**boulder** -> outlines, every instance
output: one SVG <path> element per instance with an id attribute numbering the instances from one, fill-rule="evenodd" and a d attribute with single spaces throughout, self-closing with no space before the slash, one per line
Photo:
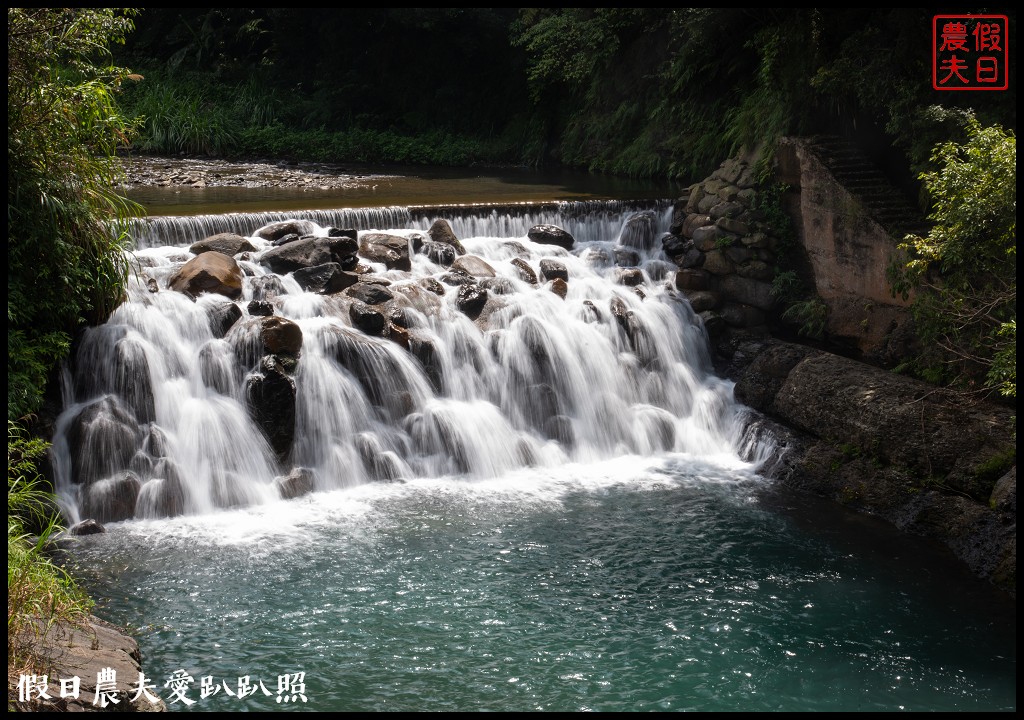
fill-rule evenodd
<path id="1" fill-rule="evenodd" d="M 261 361 L 259 371 L 250 376 L 246 384 L 246 400 L 250 414 L 256 424 L 262 431 L 280 460 L 285 459 L 290 452 L 294 440 L 296 387 L 294 381 L 288 375 L 279 360 L 272 356 L 265 356 Z"/>
<path id="2" fill-rule="evenodd" d="M 457 306 L 459 310 L 472 319 L 476 319 L 480 314 L 487 301 L 488 293 L 486 289 L 482 288 L 472 283 L 463 285 L 460 287 L 457 300 Z"/>
<path id="3" fill-rule="evenodd" d="M 382 336 L 387 325 L 387 319 L 383 313 L 361 301 L 354 299 L 349 308 L 349 317 L 353 326 L 369 336 Z"/>
<path id="4" fill-rule="evenodd" d="M 327 295 L 337 293 L 355 284 L 358 280 L 358 276 L 344 270 L 341 264 L 336 262 L 331 262 L 311 267 L 295 270 L 292 275 L 296 281 L 305 291 Z"/>
<path id="5" fill-rule="evenodd" d="M 464 255 L 466 252 L 460 241 L 453 231 L 448 221 L 443 219 L 439 219 L 434 221 L 428 231 L 428 235 L 433 242 L 445 244 L 453 247 L 458 255 Z"/>
<path id="6" fill-rule="evenodd" d="M 394 299 L 394 295 L 381 284 L 364 281 L 360 281 L 345 291 L 348 296 L 361 301 L 369 305 L 379 305 L 390 301 Z"/>
<path id="7" fill-rule="evenodd" d="M 553 280 L 557 278 L 568 281 L 568 272 L 565 264 L 559 261 L 548 258 L 542 258 L 539 263 L 540 271 L 540 275 L 543 280 Z"/>
<path id="8" fill-rule="evenodd" d="M 267 354 L 298 357 L 302 346 L 302 332 L 300 327 L 292 321 L 280 316 L 270 316 L 262 319 L 260 325 L 260 336 Z"/>
<path id="9" fill-rule="evenodd" d="M 433 241 L 428 241 L 423 243 L 419 251 L 426 255 L 429 260 L 434 263 L 446 267 L 450 267 L 458 256 L 456 248 L 450 245 Z"/>
<path id="10" fill-rule="evenodd" d="M 737 400 L 783 424 L 801 439 L 777 475 L 785 484 L 822 495 L 855 509 L 882 517 L 900 529 L 934 538 L 944 543 L 978 575 L 1015 594 L 1015 510 L 1010 514 L 1005 502 L 1008 474 L 1015 466 L 1014 410 L 1006 407 L 970 399 L 920 381 L 823 351 L 773 340 L 762 343 L 741 373 L 734 390 Z"/>
<path id="11" fill-rule="evenodd" d="M 355 256 L 359 248 L 358 243 L 350 237 L 330 237 L 304 236 L 295 241 L 264 251 L 258 258 L 259 263 L 275 273 L 282 275 L 302 269 L 334 262 L 340 264 L 345 271 L 351 269 L 356 263 Z"/>
<path id="12" fill-rule="evenodd" d="M 145 712 L 162 712 L 168 709 L 161 697 L 162 688 L 154 687 L 143 694 L 139 692 L 138 680 L 143 671 L 138 643 L 123 631 L 95 616 L 89 616 L 81 623 L 58 621 L 51 625 L 26 628 L 23 632 L 32 634 L 27 640 L 50 671 L 41 677 L 47 684 L 47 697 L 35 696 L 30 700 L 10 700 L 8 710 L 54 712 L 108 711 Z M 111 669 L 112 687 L 104 687 L 101 697 L 97 699 L 98 667 Z M 61 679 L 80 677 L 78 696 L 62 696 Z M 150 672 L 145 676 L 153 684 L 155 676 Z"/>
<path id="13" fill-rule="evenodd" d="M 511 264 L 515 267 L 518 274 L 522 280 L 532 285 L 538 285 L 538 276 L 525 260 L 517 257 L 511 260 Z"/>
<path id="14" fill-rule="evenodd" d="M 232 257 L 242 252 L 249 252 L 257 250 L 246 237 L 230 232 L 225 232 L 210 236 L 191 245 L 188 250 L 196 255 L 211 251 L 220 253 Z"/>
<path id="15" fill-rule="evenodd" d="M 81 512 L 83 516 L 93 518 L 102 523 L 116 522 L 133 518 L 142 482 L 134 472 L 126 471 L 113 476 L 95 481 L 82 490 Z"/>
<path id="16" fill-rule="evenodd" d="M 282 499 L 293 499 L 311 493 L 315 485 L 315 474 L 312 469 L 295 467 L 288 475 L 275 478 L 274 483 Z"/>
<path id="17" fill-rule="evenodd" d="M 254 232 L 252 236 L 273 242 L 278 240 L 287 235 L 294 234 L 299 236 L 308 235 L 312 235 L 316 230 L 315 224 L 310 221 L 304 220 L 288 220 L 286 221 L 274 222 L 263 226 Z"/>
<path id="18" fill-rule="evenodd" d="M 411 271 L 410 248 L 410 241 L 406 237 L 385 233 L 365 233 L 359 240 L 359 255 L 367 261 L 384 264 L 388 270 L 395 269 L 405 271 Z"/>
<path id="19" fill-rule="evenodd" d="M 168 277 L 168 287 L 174 291 L 181 292 L 193 298 L 199 297 L 202 293 L 217 293 L 234 300 L 241 298 L 243 275 L 242 270 L 235 260 L 219 252 L 204 252 L 186 263 Z"/>
<path id="20" fill-rule="evenodd" d="M 470 277 L 483 278 L 483 277 L 492 278 L 496 276 L 494 268 L 480 257 L 466 254 L 459 257 L 451 264 L 452 270 L 464 273 Z"/>
<path id="21" fill-rule="evenodd" d="M 532 242 L 545 245 L 554 245 L 562 248 L 566 250 L 571 250 L 575 244 L 575 240 L 572 235 L 560 227 L 548 224 L 542 224 L 531 227 L 527 235 Z"/>
<path id="22" fill-rule="evenodd" d="M 224 302 L 211 307 L 209 311 L 209 321 L 211 330 L 215 338 L 223 338 L 234 324 L 242 317 L 242 310 L 238 305 L 232 302 Z"/>
<path id="23" fill-rule="evenodd" d="M 634 213 L 626 222 L 621 231 L 619 241 L 621 245 L 647 251 L 653 248 L 656 240 L 657 220 L 656 214 L 651 210 Z"/>

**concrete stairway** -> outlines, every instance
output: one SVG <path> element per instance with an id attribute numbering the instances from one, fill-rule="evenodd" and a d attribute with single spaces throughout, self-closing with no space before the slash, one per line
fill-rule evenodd
<path id="1" fill-rule="evenodd" d="M 818 135 L 807 138 L 809 148 L 830 171 L 838 182 L 861 201 L 870 215 L 895 238 L 901 240 L 907 234 L 926 235 L 931 226 L 923 212 L 907 199 L 904 194 L 893 185 L 857 146 L 837 136 Z"/>

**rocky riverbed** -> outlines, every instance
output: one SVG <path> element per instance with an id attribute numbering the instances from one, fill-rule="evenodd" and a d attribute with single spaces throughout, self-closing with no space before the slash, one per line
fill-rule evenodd
<path id="1" fill-rule="evenodd" d="M 142 187 L 189 187 L 196 188 L 219 187 L 258 188 L 269 187 L 328 190 L 360 188 L 384 176 L 362 172 L 347 166 L 322 163 L 254 162 L 239 162 L 205 158 L 134 156 L 125 159 L 127 175 L 125 187 L 131 189 Z"/>

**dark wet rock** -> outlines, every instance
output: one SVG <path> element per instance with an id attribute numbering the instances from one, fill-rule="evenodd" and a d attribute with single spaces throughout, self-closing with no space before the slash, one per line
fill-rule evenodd
<path id="1" fill-rule="evenodd" d="M 385 334 L 388 339 L 394 342 L 404 349 L 409 351 L 409 333 L 407 329 L 389 322 Z"/>
<path id="2" fill-rule="evenodd" d="M 238 305 L 232 302 L 225 302 L 212 307 L 209 312 L 209 318 L 211 330 L 215 338 L 223 338 L 238 319 L 242 317 L 242 310 Z"/>
<path id="3" fill-rule="evenodd" d="M 409 351 L 420 363 L 435 392 L 440 392 L 442 388 L 442 365 L 433 342 L 430 338 L 412 330 L 409 334 Z"/>
<path id="4" fill-rule="evenodd" d="M 358 249 L 357 241 L 347 237 L 328 237 L 306 236 L 293 242 L 277 247 L 273 247 L 263 252 L 258 258 L 259 263 L 275 273 L 282 275 L 302 269 L 334 262 L 340 264 L 343 269 L 348 269 Z"/>
<path id="5" fill-rule="evenodd" d="M 246 399 L 250 414 L 256 424 L 261 430 L 280 460 L 286 458 L 290 452 L 294 440 L 295 424 L 295 407 L 296 389 L 295 384 L 278 360 L 272 356 L 266 356 L 261 361 L 259 371 L 251 375 L 246 384 Z"/>
<path id="6" fill-rule="evenodd" d="M 351 297 L 370 305 L 379 305 L 390 301 L 394 299 L 394 295 L 388 290 L 380 284 L 370 282 L 362 281 L 347 289 L 346 294 Z"/>
<path id="7" fill-rule="evenodd" d="M 603 248 L 596 248 L 592 247 L 586 249 L 581 253 L 580 257 L 586 261 L 589 266 L 595 269 L 600 270 L 604 269 L 612 265 L 613 261 L 608 251 Z"/>
<path id="8" fill-rule="evenodd" d="M 260 335 L 267 353 L 274 355 L 287 355 L 298 358 L 302 345 L 302 332 L 300 327 L 292 321 L 280 316 L 272 316 L 261 319 Z"/>
<path id="9" fill-rule="evenodd" d="M 637 267 L 640 262 L 640 256 L 636 251 L 625 248 L 615 247 L 614 254 L 615 264 L 620 267 L 627 268 Z"/>
<path id="10" fill-rule="evenodd" d="M 733 302 L 725 302 L 719 310 L 721 317 L 731 326 L 741 328 L 749 328 L 764 325 L 767 319 L 765 314 L 762 310 L 746 304 Z"/>
<path id="11" fill-rule="evenodd" d="M 316 230 L 315 224 L 310 221 L 304 220 L 289 220 L 287 221 L 275 222 L 265 225 L 254 232 L 252 236 L 273 242 L 287 235 L 292 234 L 300 236 L 307 235 L 312 235 Z"/>
<path id="12" fill-rule="evenodd" d="M 142 483 L 137 475 L 129 470 L 114 476 L 97 480 L 82 490 L 81 514 L 95 519 L 102 523 L 116 522 L 133 518 Z"/>
<path id="13" fill-rule="evenodd" d="M 353 325 L 367 335 L 376 336 L 382 336 L 384 331 L 387 326 L 387 320 L 383 313 L 361 301 L 354 300 L 349 308 L 349 318 Z"/>
<path id="14" fill-rule="evenodd" d="M 459 310 L 472 319 L 476 319 L 480 314 L 487 301 L 488 295 L 487 290 L 475 284 L 463 284 L 459 290 L 457 301 L 457 306 Z"/>
<path id="15" fill-rule="evenodd" d="M 255 277 L 249 282 L 253 300 L 261 301 L 264 300 L 269 301 L 281 295 L 288 294 L 279 276 L 275 274 L 268 274 Z"/>
<path id="16" fill-rule="evenodd" d="M 688 246 L 688 242 L 683 238 L 676 235 L 667 234 L 663 237 L 661 242 L 663 251 L 668 257 L 673 258 L 683 254 L 686 250 Z"/>
<path id="17" fill-rule="evenodd" d="M 420 285 L 425 289 L 434 294 L 442 297 L 446 292 L 444 286 L 437 280 L 433 278 L 425 278 L 420 281 Z"/>
<path id="18" fill-rule="evenodd" d="M 507 253 L 506 257 L 511 256 L 520 259 L 525 259 L 530 257 L 530 251 L 521 243 L 515 240 L 507 240 L 502 243 L 502 249 Z"/>
<path id="19" fill-rule="evenodd" d="M 421 253 L 425 243 L 431 242 L 427 236 L 419 232 L 412 232 L 407 236 L 411 245 L 413 253 Z"/>
<path id="20" fill-rule="evenodd" d="M 211 251 L 218 252 L 231 257 L 243 252 L 256 251 L 255 247 L 244 237 L 235 233 L 225 232 L 210 236 L 189 246 L 189 251 L 196 255 Z"/>
<path id="21" fill-rule="evenodd" d="M 334 227 L 329 227 L 325 230 L 327 231 L 327 236 L 333 238 L 338 238 L 342 237 L 354 240 L 358 240 L 358 231 L 353 228 L 347 228 L 341 229 Z"/>
<path id="22" fill-rule="evenodd" d="M 129 466 L 141 438 L 141 432 L 133 414 L 123 406 L 116 396 L 108 395 L 84 406 L 72 420 L 68 432 L 68 440 L 71 451 L 72 482 L 86 485 L 122 471 Z"/>
<path id="23" fill-rule="evenodd" d="M 69 534 L 75 536 L 83 536 L 106 533 L 107 531 L 104 525 L 94 519 L 86 519 L 75 524 L 67 530 Z"/>
<path id="24" fill-rule="evenodd" d="M 773 340 L 763 342 L 742 371 L 735 389 L 737 399 L 787 426 L 802 438 L 801 451 L 790 460 L 780 478 L 788 485 L 829 497 L 853 508 L 882 517 L 899 528 L 942 541 L 978 575 L 1015 594 L 1015 523 L 995 498 L 1000 482 L 1015 465 L 1014 410 L 1002 406 L 974 401 L 917 380 L 819 350 Z"/>
<path id="25" fill-rule="evenodd" d="M 297 233 L 289 233 L 278 238 L 272 241 L 272 245 L 275 247 L 279 247 L 298 240 L 303 236 Z"/>
<path id="26" fill-rule="evenodd" d="M 680 267 L 685 269 L 692 268 L 698 268 L 703 266 L 705 261 L 705 254 L 691 244 L 682 256 L 675 259 Z"/>
<path id="27" fill-rule="evenodd" d="M 341 264 L 336 262 L 333 262 L 293 271 L 293 277 L 304 291 L 327 295 L 340 292 L 358 282 L 358 276 L 344 270 Z"/>
<path id="28" fill-rule="evenodd" d="M 359 255 L 370 262 L 384 264 L 386 268 L 407 271 L 411 271 L 410 248 L 410 241 L 406 237 L 384 233 L 365 233 L 359 240 Z"/>
<path id="29" fill-rule="evenodd" d="M 533 285 L 538 285 L 538 278 L 535 272 L 525 260 L 517 257 L 511 260 L 511 264 L 515 267 L 521 279 Z"/>
<path id="30" fill-rule="evenodd" d="M 311 493 L 315 486 L 316 475 L 312 469 L 296 467 L 286 476 L 275 477 L 274 484 L 283 500 L 294 499 Z"/>
<path id="31" fill-rule="evenodd" d="M 135 453 L 129 465 L 128 469 L 136 474 L 141 478 L 152 477 L 153 462 L 153 458 L 143 451 L 140 450 Z"/>
<path id="32" fill-rule="evenodd" d="M 452 263 L 452 271 L 461 272 L 471 277 L 478 278 L 486 277 L 491 278 L 497 276 L 494 268 L 480 257 L 466 254 L 459 257 Z"/>
<path id="33" fill-rule="evenodd" d="M 589 322 L 599 322 L 603 319 L 603 315 L 592 300 L 585 300 L 583 304 L 587 309 L 584 319 Z"/>
<path id="34" fill-rule="evenodd" d="M 657 224 L 657 218 L 654 212 L 648 210 L 635 213 L 628 219 L 622 229 L 619 242 L 624 246 L 645 250 L 649 250 L 654 247 Z"/>
<path id="35" fill-rule="evenodd" d="M 445 267 L 449 267 L 455 262 L 457 255 L 457 250 L 452 246 L 447 244 L 431 241 L 429 241 L 422 244 L 421 252 L 426 255 L 429 260 L 434 263 Z"/>
<path id="36" fill-rule="evenodd" d="M 157 425 L 151 424 L 148 428 L 141 444 L 141 449 L 152 457 L 156 458 L 166 456 L 167 454 L 167 442 L 165 434 Z"/>
<path id="37" fill-rule="evenodd" d="M 125 403 L 125 407 L 133 413 L 136 421 L 141 425 L 155 420 L 155 402 L 149 363 L 149 354 L 144 346 L 133 335 L 128 335 L 117 342 L 115 346 L 116 360 L 111 368 L 113 389 Z"/>
<path id="38" fill-rule="evenodd" d="M 274 307 L 270 302 L 261 300 L 252 300 L 247 306 L 248 313 L 252 316 L 272 316 L 274 313 Z"/>
<path id="39" fill-rule="evenodd" d="M 164 476 L 155 477 L 146 482 L 141 489 L 139 507 L 147 502 L 147 507 L 143 509 L 143 516 L 148 517 L 164 518 L 177 517 L 184 514 L 185 504 L 185 489 L 181 479 L 173 465 L 167 464 L 163 469 L 156 472 L 163 472 Z"/>
<path id="40" fill-rule="evenodd" d="M 700 313 L 717 308 L 721 303 L 721 298 L 717 293 L 699 290 L 697 291 L 691 291 L 686 293 L 686 297 L 694 312 Z"/>
<path id="41" fill-rule="evenodd" d="M 388 321 L 394 325 L 404 329 L 408 329 L 414 326 L 415 322 L 412 316 L 410 309 L 402 306 L 395 305 L 388 308 L 387 315 Z"/>
<path id="42" fill-rule="evenodd" d="M 351 255 L 343 255 L 337 260 L 343 271 L 361 274 L 359 259 L 357 255 L 353 254 Z M 368 268 L 361 272 L 369 272 Z"/>
<path id="43" fill-rule="evenodd" d="M 186 263 L 168 277 L 168 287 L 172 290 L 186 294 L 194 299 L 204 293 L 216 293 L 234 300 L 241 296 L 243 274 L 240 267 L 234 259 L 218 252 L 204 252 Z"/>
<path id="44" fill-rule="evenodd" d="M 554 245 L 570 251 L 575 243 L 573 236 L 562 228 L 552 225 L 543 224 L 533 226 L 528 232 L 528 238 L 535 243 L 549 245 Z"/>
<path id="45" fill-rule="evenodd" d="M 355 445 L 363 465 L 370 479 L 378 481 L 391 481 L 398 480 L 401 475 L 400 465 L 392 452 L 386 451 L 381 445 L 380 441 L 368 434 L 364 433 L 359 435 L 356 439 Z"/>
<path id="46" fill-rule="evenodd" d="M 514 293 L 516 289 L 510 280 L 504 277 L 496 277 L 492 278 L 483 278 L 479 280 L 479 285 L 494 295 L 509 295 Z"/>
<path id="47" fill-rule="evenodd" d="M 548 438 L 552 439 L 569 448 L 575 446 L 575 432 L 571 418 L 564 415 L 558 415 L 548 419 L 543 426 L 543 432 Z"/>
<path id="48" fill-rule="evenodd" d="M 564 299 L 566 298 L 568 291 L 567 281 L 559 277 L 554 279 L 551 283 L 550 290 L 555 294 Z"/>
<path id="49" fill-rule="evenodd" d="M 428 235 L 433 242 L 441 243 L 449 245 L 453 247 L 458 255 L 464 255 L 466 251 L 452 229 L 449 222 L 443 219 L 439 219 L 434 221 L 428 231 Z"/>
<path id="50" fill-rule="evenodd" d="M 643 284 L 644 280 L 643 272 L 638 268 L 621 268 L 617 274 L 617 283 L 625 286 L 634 287 Z"/>
<path id="51" fill-rule="evenodd" d="M 543 280 L 553 280 L 558 278 L 568 282 L 568 272 L 565 264 L 559 261 L 548 258 L 542 258 L 539 263 L 540 275 Z"/>
<path id="52" fill-rule="evenodd" d="M 473 278 L 461 272 L 454 272 L 450 273 L 446 273 L 440 277 L 441 282 L 453 286 L 460 286 L 471 285 L 475 283 Z"/>

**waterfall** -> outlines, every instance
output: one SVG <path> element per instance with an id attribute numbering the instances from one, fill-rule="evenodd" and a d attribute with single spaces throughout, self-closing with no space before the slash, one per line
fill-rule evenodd
<path id="1" fill-rule="evenodd" d="M 414 207 L 145 219 L 137 223 L 128 298 L 104 325 L 84 331 L 65 373 L 65 408 L 58 419 L 52 452 L 58 491 L 72 523 L 90 516 L 107 521 L 204 513 L 370 482 L 410 482 L 423 477 L 496 478 L 529 466 L 552 468 L 625 456 L 676 453 L 738 461 L 759 454 L 744 434 L 744 410 L 732 400 L 732 383 L 713 375 L 704 325 L 672 284 L 675 267 L 660 249 L 672 216 L 671 203 L 636 204 L 613 201 L 491 207 Z M 359 255 L 360 289 L 377 293 L 375 302 L 355 301 L 352 294 L 305 291 L 293 272 L 275 276 L 259 259 L 275 245 L 257 233 L 262 226 L 297 219 L 319 239 L 349 227 L 361 240 L 373 231 L 407 239 L 411 269 L 397 269 Z M 223 231 L 245 236 L 256 250 L 235 256 L 244 275 L 240 297 L 203 293 L 194 298 L 168 287 L 172 274 L 193 256 L 190 244 Z M 445 219 L 469 256 L 484 263 L 478 278 L 455 272 L 435 254 L 414 251 L 437 219 Z M 268 311 L 301 331 L 301 349 L 291 355 L 271 349 L 265 331 Z M 534 225 L 556 225 L 576 238 L 571 250 L 532 241 L 527 235 Z M 354 318 L 368 307 L 386 322 L 386 330 L 369 330 Z M 481 308 L 466 311 L 467 286 L 487 299 Z"/>
<path id="2" fill-rule="evenodd" d="M 278 212 L 238 213 L 201 216 L 161 216 L 135 219 L 128 228 L 137 249 L 190 244 L 204 237 L 223 232 L 247 235 L 255 229 L 274 222 L 296 219 L 308 220 L 320 225 L 363 230 L 390 228 L 426 230 L 438 216 L 447 219 L 458 237 L 488 236 L 513 238 L 525 236 L 531 226 L 542 224 L 558 224 L 576 237 L 615 240 L 624 216 L 647 209 L 663 214 L 671 209 L 672 201 L 659 201 L 565 201 L 546 203 L 516 203 L 497 206 L 479 205 L 389 207 Z"/>

